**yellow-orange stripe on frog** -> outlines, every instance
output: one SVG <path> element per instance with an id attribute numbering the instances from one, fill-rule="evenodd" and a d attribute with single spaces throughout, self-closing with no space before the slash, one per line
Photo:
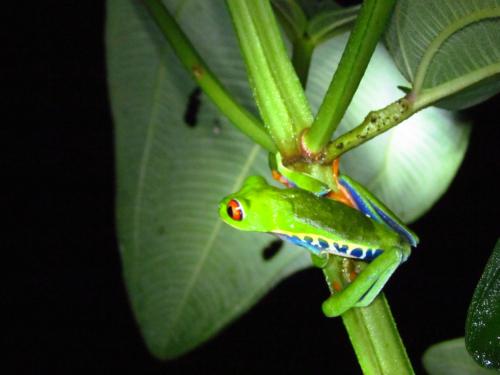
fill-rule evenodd
<path id="1" fill-rule="evenodd" d="M 283 240 L 308 249 L 317 254 L 328 253 L 356 259 L 360 259 L 369 261 L 375 258 L 383 252 L 383 250 L 379 248 L 375 249 L 350 243 L 333 240 L 314 234 L 301 234 L 283 231 L 273 231 L 272 233 L 276 235 Z"/>

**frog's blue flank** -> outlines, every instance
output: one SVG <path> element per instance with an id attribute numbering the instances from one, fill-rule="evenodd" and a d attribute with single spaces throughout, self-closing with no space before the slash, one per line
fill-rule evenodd
<path id="1" fill-rule="evenodd" d="M 273 233 L 283 240 L 307 249 L 318 255 L 322 253 L 328 253 L 346 257 L 369 261 L 373 260 L 378 256 L 383 253 L 383 249 L 362 248 L 358 246 L 350 248 L 349 244 L 343 244 L 336 242 L 331 242 L 326 239 L 317 236 L 296 234 L 280 233 Z"/>
<path id="2" fill-rule="evenodd" d="M 416 247 L 418 243 L 418 237 L 413 233 L 403 224 L 399 222 L 393 217 L 383 208 L 379 206 L 378 202 L 374 202 L 367 194 L 361 194 L 359 190 L 361 186 L 346 176 L 340 176 L 339 182 L 348 192 L 350 196 L 355 203 L 359 211 L 360 211 L 375 221 L 388 226 L 404 238 L 411 246 Z"/>

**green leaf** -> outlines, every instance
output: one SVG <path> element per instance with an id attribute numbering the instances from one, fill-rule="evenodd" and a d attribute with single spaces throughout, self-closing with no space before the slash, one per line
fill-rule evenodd
<path id="1" fill-rule="evenodd" d="M 296 1 L 292 0 L 272 0 L 271 3 L 275 11 L 276 16 L 280 19 L 280 22 L 284 29 L 286 33 L 288 38 L 292 41 L 297 38 L 302 36 L 307 26 L 308 21 L 301 7 Z"/>
<path id="2" fill-rule="evenodd" d="M 319 0 L 315 1 L 307 0 L 297 0 L 300 6 L 306 15 L 309 20 L 314 17 L 320 13 L 327 12 L 333 10 L 343 9 L 343 6 L 339 5 L 336 0 Z"/>
<path id="3" fill-rule="evenodd" d="M 466 350 L 463 337 L 455 339 L 436 344 L 432 346 L 424 353 L 423 362 L 425 368 L 429 375 L 487 375 L 498 374 L 496 371 L 484 369 L 474 362 Z"/>
<path id="4" fill-rule="evenodd" d="M 465 340 L 467 349 L 477 363 L 478 362 L 482 367 L 500 369 L 500 241 L 499 239 L 486 266 L 483 274 L 476 288 L 469 308 L 466 325 L 465 336 Z"/>
<path id="5" fill-rule="evenodd" d="M 453 99 L 440 102 L 436 104 L 451 109 L 465 108 L 484 100 L 500 91 L 500 0 L 399 0 L 395 10 L 386 37 L 387 44 L 400 70 L 408 81 L 412 82 L 417 107 L 423 107 L 435 103 L 452 95 Z"/>
<path id="6" fill-rule="evenodd" d="M 462 123 L 450 112 L 434 108 L 428 108 L 415 115 L 396 127 L 344 155 L 341 160 L 343 171 L 355 178 L 375 194 L 406 222 L 414 221 L 429 209 L 448 188 L 465 154 L 469 137 L 469 127 Z M 378 46 L 358 89 L 343 119 L 336 136 L 350 130 L 363 121 L 369 111 L 381 108 L 401 97 L 401 93 L 397 86 L 404 85 L 404 79 L 398 71 L 384 47 Z M 313 109 L 317 109 L 326 90 L 329 80 L 339 60 L 348 35 L 342 35 L 319 46 L 313 57 L 307 93 Z"/>
<path id="7" fill-rule="evenodd" d="M 348 30 L 352 28 L 359 12 L 360 6 L 351 6 L 353 7 L 325 10 L 315 15 L 309 22 L 307 28 L 307 32 L 311 40 L 316 44 L 317 44 Z"/>
<path id="8" fill-rule="evenodd" d="M 159 32 L 140 2 L 132 0 L 108 0 L 106 37 L 110 93 L 115 124 L 117 176 L 117 220 L 119 241 L 125 278 L 132 306 L 147 345 L 153 354 L 160 358 L 173 358 L 193 348 L 213 335 L 251 306 L 276 283 L 291 273 L 310 264 L 308 253 L 286 246 L 268 261 L 263 258 L 263 249 L 274 239 L 269 236 L 239 232 L 223 224 L 217 217 L 217 204 L 222 197 L 235 190 L 248 174 L 267 174 L 267 155 L 228 123 L 203 96 L 195 127 L 187 127 L 183 119 L 190 96 L 196 95 L 195 86 Z M 239 101 L 255 111 L 230 20 L 222 2 L 178 2 L 167 4 L 199 51 L 222 82 Z"/>

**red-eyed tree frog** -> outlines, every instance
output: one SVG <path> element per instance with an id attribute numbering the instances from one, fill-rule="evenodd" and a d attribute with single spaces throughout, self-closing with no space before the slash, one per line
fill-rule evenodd
<path id="1" fill-rule="evenodd" d="M 323 303 L 323 312 L 330 317 L 340 315 L 352 307 L 368 306 L 378 294 L 398 266 L 410 256 L 412 242 L 419 240 L 406 226 L 404 233 L 413 236 L 411 242 L 402 232 L 393 230 L 390 225 L 376 221 L 365 214 L 343 203 L 330 199 L 326 199 L 311 192 L 297 187 L 282 189 L 269 185 L 262 176 L 252 176 L 247 178 L 239 191 L 224 198 L 219 204 L 219 214 L 223 221 L 239 230 L 271 233 L 285 240 L 307 249 L 319 256 L 330 254 L 371 262 L 345 289 L 334 294 Z"/>
<path id="2" fill-rule="evenodd" d="M 304 172 L 298 172 L 284 166 L 279 153 L 270 157 L 270 165 L 274 178 L 286 185 L 291 189 L 279 189 L 268 185 L 262 177 L 249 177 L 240 191 L 227 197 L 220 203 L 219 214 L 224 221 L 232 226 L 242 230 L 272 233 L 287 241 L 308 249 L 316 255 L 331 254 L 371 262 L 345 290 L 339 290 L 323 303 L 323 310 L 326 316 L 339 316 L 349 308 L 369 305 L 378 294 L 400 263 L 406 260 L 411 251 L 411 246 L 418 245 L 418 237 L 390 210 L 363 186 L 347 176 L 339 173 L 337 159 L 333 165 L 333 174 L 324 176 L 328 183 L 323 182 Z M 330 185 L 335 185 L 337 191 L 333 191 Z"/>

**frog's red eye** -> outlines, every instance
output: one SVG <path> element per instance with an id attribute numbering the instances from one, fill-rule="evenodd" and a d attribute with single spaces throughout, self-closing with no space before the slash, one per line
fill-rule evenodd
<path id="1" fill-rule="evenodd" d="M 227 213 L 233 220 L 240 221 L 243 219 L 244 215 L 243 209 L 241 205 L 237 200 L 233 199 L 232 199 L 228 202 L 227 207 Z"/>

